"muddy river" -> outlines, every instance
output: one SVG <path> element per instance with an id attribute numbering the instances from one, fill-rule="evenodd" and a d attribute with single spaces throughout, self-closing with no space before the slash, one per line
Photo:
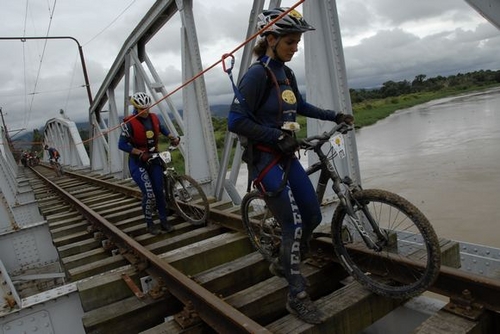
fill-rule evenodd
<path id="1" fill-rule="evenodd" d="M 371 126 L 359 130 L 356 135 L 362 182 L 365 188 L 384 188 L 400 194 L 418 206 L 430 220 L 440 237 L 479 244 L 500 247 L 500 88 L 484 92 L 437 100 L 408 109 L 402 110 Z"/>

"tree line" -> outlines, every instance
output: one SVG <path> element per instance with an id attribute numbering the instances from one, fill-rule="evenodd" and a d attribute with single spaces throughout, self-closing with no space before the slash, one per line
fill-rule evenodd
<path id="1" fill-rule="evenodd" d="M 370 89 L 350 89 L 351 102 L 354 104 L 363 102 L 369 100 L 384 99 L 390 97 L 396 97 L 407 94 L 411 94 L 425 92 L 433 92 L 446 89 L 459 90 L 466 90 L 471 87 L 480 87 L 500 83 L 500 70 L 496 71 L 488 70 L 478 70 L 480 71 L 470 72 L 464 74 L 460 73 L 446 77 L 440 75 L 435 77 L 429 78 L 424 74 L 419 74 L 411 81 L 405 80 L 396 82 L 391 80 L 384 82 L 380 88 Z"/>
<path id="2" fill-rule="evenodd" d="M 377 120 L 387 116 L 398 108 L 405 108 L 417 103 L 422 103 L 427 100 L 440 97 L 439 93 L 448 92 L 462 92 L 500 84 L 500 70 L 481 70 L 462 74 L 451 75 L 446 77 L 441 75 L 429 78 L 424 74 L 416 75 L 411 82 L 407 80 L 397 81 L 386 81 L 378 88 L 349 89 L 350 96 L 357 124 L 361 127 L 372 124 Z M 212 118 L 217 148 L 222 149 L 227 129 L 226 117 L 214 117 Z M 34 128 L 32 139 L 33 144 L 30 150 L 40 153 L 43 149 L 42 145 L 43 139 L 43 131 Z M 89 134 L 87 129 L 78 129 L 87 151 Z"/>

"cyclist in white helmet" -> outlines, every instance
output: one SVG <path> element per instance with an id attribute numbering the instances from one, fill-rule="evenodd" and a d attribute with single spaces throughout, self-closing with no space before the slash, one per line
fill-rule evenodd
<path id="1" fill-rule="evenodd" d="M 149 162 L 151 154 L 158 151 L 158 140 L 160 134 L 167 136 L 173 146 L 179 145 L 180 141 L 179 137 L 172 135 L 164 125 L 162 125 L 157 115 L 148 111 L 151 105 L 151 97 L 147 94 L 143 92 L 137 92 L 131 96 L 130 101 L 134 108 L 133 115 L 125 118 L 122 124 L 122 132 L 118 144 L 120 149 L 129 153 L 129 170 L 132 177 L 142 191 L 142 207 L 148 232 L 154 235 L 158 235 L 160 229 L 168 233 L 173 230 L 173 226 L 168 223 L 167 218 L 168 213 L 165 196 L 163 188 L 163 170 L 160 164 L 154 161 Z M 160 222 L 160 228 L 153 220 L 153 209 L 156 206 Z"/>
<path id="2" fill-rule="evenodd" d="M 352 123 L 354 119 L 352 115 L 316 107 L 306 102 L 299 93 L 295 77 L 292 70 L 284 64 L 291 60 L 298 49 L 298 45 L 304 32 L 314 30 L 296 9 L 290 11 L 269 26 L 271 22 L 287 12 L 289 8 L 277 8 L 270 10 L 266 10 L 259 14 L 257 28 L 262 31 L 260 39 L 254 49 L 257 60 L 244 75 L 235 91 L 235 96 L 228 118 L 228 129 L 239 135 L 245 148 L 244 159 L 247 163 L 253 185 L 266 195 L 266 202 L 283 229 L 279 260 L 270 264 L 270 271 L 275 275 L 286 278 L 289 286 L 286 308 L 305 322 L 319 324 L 324 320 L 324 315 L 311 300 L 306 290 L 307 283 L 300 270 L 300 264 L 309 251 L 309 241 L 315 228 L 320 224 L 322 217 L 320 206 L 313 186 L 295 154 L 299 145 L 294 133 L 300 128 L 295 118 L 297 114 L 309 117 L 328 121 Z"/>

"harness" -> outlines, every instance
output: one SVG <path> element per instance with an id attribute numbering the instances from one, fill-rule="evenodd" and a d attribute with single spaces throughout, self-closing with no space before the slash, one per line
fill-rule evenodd
<path id="1" fill-rule="evenodd" d="M 285 187 L 287 182 L 292 159 L 292 157 L 283 155 L 282 153 L 275 150 L 267 146 L 261 144 L 257 144 L 256 148 L 261 151 L 271 153 L 275 155 L 274 159 L 260 172 L 256 179 L 253 180 L 253 184 L 255 188 L 262 192 L 265 196 L 269 197 L 273 197 L 278 196 Z M 285 159 L 286 159 L 285 172 L 283 176 L 282 180 L 278 188 L 273 192 L 267 191 L 261 181 L 273 167 Z M 250 187 L 251 182 L 249 177 L 249 183 L 248 188 Z M 250 190 L 248 189 L 247 192 Z M 249 173 L 250 176 L 250 170 Z"/>
<path id="2" fill-rule="evenodd" d="M 129 116 L 123 119 L 126 123 L 128 121 L 131 126 L 131 132 L 129 137 L 133 146 L 141 150 L 149 151 L 149 147 L 151 147 L 151 140 L 155 150 L 158 150 L 158 139 L 160 131 L 160 122 L 158 116 L 153 113 L 149 113 L 152 124 L 152 131 L 153 133 L 151 138 L 148 138 L 147 131 L 143 123 L 137 117 Z"/>
<path id="3" fill-rule="evenodd" d="M 245 149 L 248 153 L 248 157 L 249 161 L 247 162 L 248 170 L 247 192 L 250 192 L 252 181 L 255 188 L 258 188 L 264 194 L 271 197 L 276 196 L 284 189 L 287 181 L 291 159 L 287 160 L 284 177 L 278 189 L 274 192 L 267 192 L 262 185 L 261 181 L 269 171 L 285 157 L 282 153 L 267 146 L 260 144 L 254 145 L 249 139 Z M 283 114 L 282 101 L 280 94 L 280 85 L 287 85 L 291 87 L 295 95 L 299 96 L 296 80 L 292 70 L 288 66 L 284 65 L 286 79 L 282 80 L 278 80 L 267 64 L 260 60 L 253 63 L 250 67 L 257 65 L 263 66 L 266 71 L 266 84 L 264 92 L 260 98 L 257 108 L 258 109 L 265 103 L 269 96 L 273 85 L 275 86 L 278 95 L 279 111 L 278 117 L 281 118 Z M 272 153 L 275 157 L 259 174 L 255 180 L 251 180 L 252 168 L 253 162 L 254 148 L 264 152 Z M 255 123 L 260 124 L 251 111 L 244 97 L 239 90 L 234 81 L 232 73 L 232 69 L 234 65 L 234 56 L 230 55 L 231 59 L 231 67 L 227 68 L 223 61 L 224 72 L 228 73 L 236 98 L 247 111 L 247 114 Z"/>

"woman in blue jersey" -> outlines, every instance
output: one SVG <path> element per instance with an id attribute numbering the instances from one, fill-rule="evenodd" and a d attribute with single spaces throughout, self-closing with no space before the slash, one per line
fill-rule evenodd
<path id="1" fill-rule="evenodd" d="M 161 123 L 157 115 L 148 111 L 151 104 L 151 97 L 147 94 L 143 92 L 134 93 L 130 100 L 134 108 L 133 116 L 126 117 L 122 126 L 122 131 L 118 145 L 120 150 L 130 153 L 128 163 L 130 173 L 132 177 L 142 191 L 142 207 L 147 227 L 148 232 L 154 235 L 159 234 L 159 228 L 153 221 L 153 210 L 156 205 L 160 222 L 160 229 L 169 233 L 173 228 L 167 221 L 167 211 L 165 195 L 163 189 L 163 170 L 158 161 L 149 161 L 151 154 L 158 151 L 158 138 L 160 133 L 169 138 L 172 145 L 175 146 L 179 145 L 180 141 L 179 137 L 175 137 Z"/>
<path id="2" fill-rule="evenodd" d="M 284 64 L 291 60 L 298 48 L 302 33 L 315 29 L 296 11 L 292 10 L 266 29 L 254 49 L 257 60 L 248 70 L 239 82 L 228 118 L 228 129 L 239 135 L 245 148 L 244 159 L 248 165 L 251 177 L 258 189 L 268 194 L 266 201 L 282 228 L 282 242 L 278 262 L 270 264 L 270 270 L 273 274 L 287 279 L 289 286 L 286 309 L 308 323 L 317 324 L 323 322 L 323 315 L 310 299 L 306 291 L 306 281 L 300 271 L 300 263 L 308 251 L 310 237 L 322 218 L 320 207 L 313 186 L 295 154 L 298 144 L 294 132 L 299 127 L 295 120 L 296 114 L 318 119 L 352 124 L 354 120 L 352 115 L 319 108 L 304 101 L 299 93 L 294 73 Z M 272 10 L 266 10 L 258 16 L 258 30 L 262 29 L 289 9 L 285 8 L 277 8 Z"/>

